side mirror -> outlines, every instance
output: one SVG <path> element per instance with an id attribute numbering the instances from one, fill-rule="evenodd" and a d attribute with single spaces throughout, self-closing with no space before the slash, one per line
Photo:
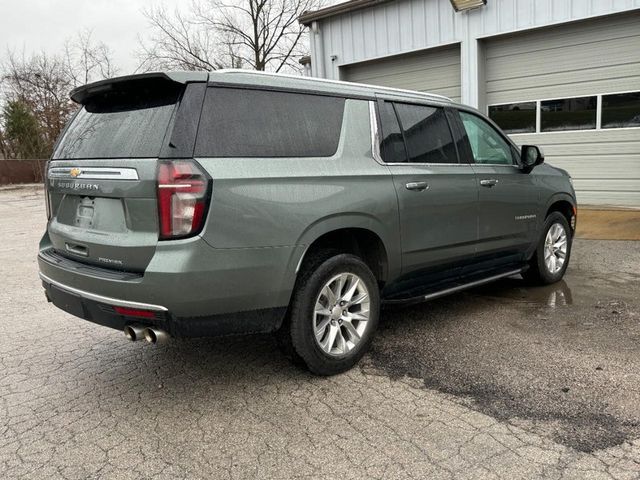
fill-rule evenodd
<path id="1" fill-rule="evenodd" d="M 534 167 L 543 163 L 544 161 L 544 155 L 542 150 L 538 147 L 534 145 L 523 145 L 521 149 L 521 162 L 523 169 L 527 172 L 531 171 Z"/>

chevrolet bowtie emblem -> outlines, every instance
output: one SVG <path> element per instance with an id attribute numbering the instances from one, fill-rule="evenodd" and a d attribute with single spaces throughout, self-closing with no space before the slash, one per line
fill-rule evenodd
<path id="1" fill-rule="evenodd" d="M 82 172 L 82 170 L 78 168 L 72 168 L 70 171 L 70 176 L 74 178 L 78 177 Z"/>

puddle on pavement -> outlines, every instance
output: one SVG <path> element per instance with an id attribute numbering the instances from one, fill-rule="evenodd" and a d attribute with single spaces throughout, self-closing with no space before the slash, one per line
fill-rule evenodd
<path id="1" fill-rule="evenodd" d="M 525 306 L 556 308 L 576 306 L 595 306 L 602 304 L 615 303 L 615 300 L 635 302 L 638 298 L 638 293 L 640 289 L 640 277 L 632 276 L 612 278 L 601 276 L 597 276 L 583 272 L 572 272 L 559 282 L 551 285 L 539 287 L 528 285 L 519 277 L 511 277 L 470 290 L 467 294 L 489 299 L 504 300 Z"/>
<path id="2" fill-rule="evenodd" d="M 513 277 L 469 291 L 473 295 L 479 295 L 486 298 L 506 299 L 514 302 L 528 304 L 535 306 L 546 306 L 554 308 L 574 304 L 572 290 L 565 280 L 563 280 L 555 284 L 542 287 L 532 287 L 526 284 L 521 280 Z"/>

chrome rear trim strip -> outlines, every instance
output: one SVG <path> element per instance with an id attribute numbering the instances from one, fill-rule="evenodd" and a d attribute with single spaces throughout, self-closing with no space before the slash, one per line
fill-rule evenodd
<path id="1" fill-rule="evenodd" d="M 168 308 L 158 305 L 129 301 L 98 295 L 68 286 L 53 280 L 40 272 L 39 273 L 40 278 L 45 282 L 65 291 L 78 295 L 83 298 L 113 306 L 117 306 L 138 309 L 156 311 L 168 311 Z"/>
<path id="2" fill-rule="evenodd" d="M 137 170 L 134 168 L 96 167 L 51 167 L 48 172 L 48 178 L 90 179 L 98 180 L 102 179 L 121 180 L 139 180 Z"/>

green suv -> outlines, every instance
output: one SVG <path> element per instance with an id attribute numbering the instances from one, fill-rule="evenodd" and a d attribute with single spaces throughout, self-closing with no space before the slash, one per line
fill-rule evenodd
<path id="1" fill-rule="evenodd" d="M 59 139 L 46 173 L 48 225 L 38 252 L 40 275 L 49 301 L 75 316 L 123 331 L 129 340 L 161 341 L 169 337 L 189 337 L 275 331 L 286 352 L 317 374 L 332 375 L 352 367 L 362 356 L 373 338 L 382 305 L 420 302 L 518 273 L 534 283 L 552 283 L 561 279 L 568 265 L 576 218 L 576 198 L 568 173 L 543 163 L 542 152 L 535 146 L 517 148 L 497 126 L 477 111 L 440 96 L 374 86 L 244 71 L 155 73 L 116 78 L 87 85 L 72 91 L 71 98 L 81 106 Z"/>

